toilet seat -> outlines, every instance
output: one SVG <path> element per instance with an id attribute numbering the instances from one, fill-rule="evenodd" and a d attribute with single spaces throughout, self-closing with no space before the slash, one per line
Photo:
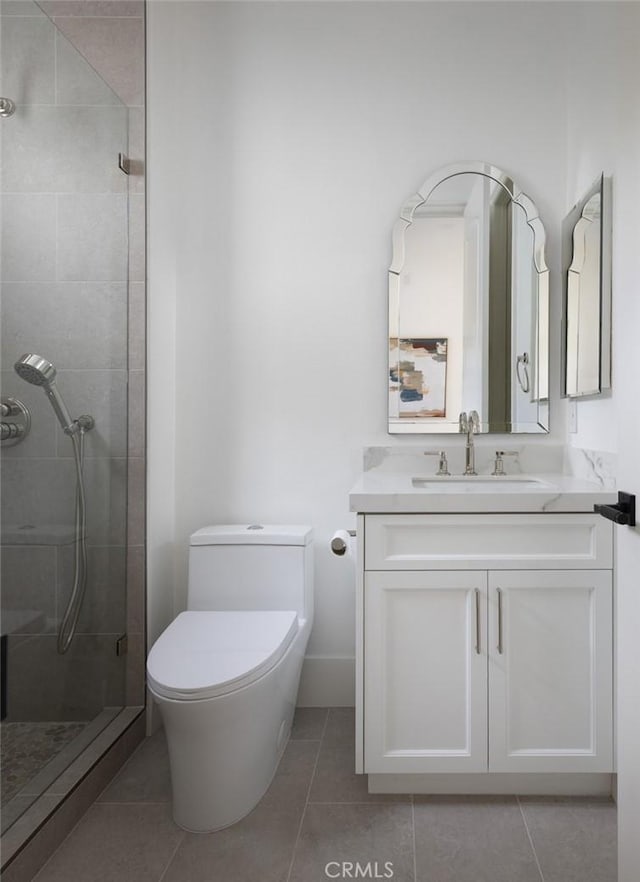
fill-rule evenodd
<path id="1" fill-rule="evenodd" d="M 159 696 L 176 700 L 199 700 L 213 698 L 243 688 L 258 679 L 275 666 L 285 653 L 298 631 L 297 612 L 289 610 L 279 611 L 187 611 L 179 614 L 158 639 L 152 648 L 147 661 L 148 682 L 151 690 Z"/>

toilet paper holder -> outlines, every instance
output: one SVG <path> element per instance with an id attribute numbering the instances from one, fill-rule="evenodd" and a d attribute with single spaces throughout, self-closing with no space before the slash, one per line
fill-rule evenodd
<path id="1" fill-rule="evenodd" d="M 356 530 L 351 529 L 349 530 L 339 530 L 333 535 L 330 541 L 330 548 L 333 553 L 338 556 L 343 556 L 347 553 L 349 546 L 349 539 L 355 538 L 356 534 Z"/>

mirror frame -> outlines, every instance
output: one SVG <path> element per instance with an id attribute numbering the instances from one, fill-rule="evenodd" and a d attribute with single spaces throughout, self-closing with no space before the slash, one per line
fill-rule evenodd
<path id="1" fill-rule="evenodd" d="M 392 232 L 392 260 L 389 270 L 389 309 L 388 340 L 399 337 L 399 279 L 405 263 L 405 231 L 412 225 L 416 210 L 425 203 L 435 188 L 450 178 L 462 174 L 478 174 L 489 178 L 501 185 L 512 201 L 524 210 L 526 222 L 533 234 L 533 263 L 538 276 L 537 297 L 537 322 L 535 343 L 536 363 L 532 401 L 549 403 L 549 272 L 545 255 L 546 233 L 535 204 L 515 183 L 512 177 L 491 163 L 473 160 L 458 162 L 444 166 L 429 175 L 416 194 L 404 203 Z M 458 432 L 458 419 L 443 421 L 437 419 L 430 423 L 425 419 L 397 418 L 388 413 L 388 433 L 393 434 L 450 434 Z M 538 421 L 538 430 L 531 430 L 536 434 L 549 431 L 548 418 L 546 426 Z M 546 329 L 546 335 L 540 335 L 541 318 Z M 482 423 L 487 422 L 481 414 Z M 392 365 L 390 361 L 387 376 Z M 516 434 L 526 434 L 525 430 Z"/>
<path id="2" fill-rule="evenodd" d="M 562 224 L 562 285 L 561 384 L 561 397 L 574 399 L 600 396 L 611 391 L 612 328 L 612 179 L 602 174 L 568 213 Z M 584 209 L 592 197 L 600 193 L 600 284 L 599 288 L 600 308 L 599 371 L 599 383 L 597 389 L 574 392 L 567 392 L 567 359 L 569 326 L 568 315 L 568 285 L 570 272 L 578 272 L 573 265 L 584 256 L 575 252 L 574 235 L 577 225 L 583 217 Z"/>

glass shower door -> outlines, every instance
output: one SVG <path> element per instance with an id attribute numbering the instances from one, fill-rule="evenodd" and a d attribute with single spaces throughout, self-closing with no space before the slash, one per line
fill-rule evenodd
<path id="1" fill-rule="evenodd" d="M 55 790 L 55 780 L 125 704 L 125 657 L 118 652 L 125 629 L 126 601 L 128 214 L 127 178 L 119 166 L 119 153 L 127 154 L 128 110 L 35 3 L 1 1 L 0 6 L 1 70 L 0 101 L 1 277 L 1 367 L 2 423 L 1 476 L 2 794 L 3 830 L 46 789 Z M 79 473 L 82 477 L 86 517 L 82 519 Z"/>

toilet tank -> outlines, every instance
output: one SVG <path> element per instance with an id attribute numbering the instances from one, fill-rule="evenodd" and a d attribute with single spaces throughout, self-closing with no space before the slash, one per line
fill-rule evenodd
<path id="1" fill-rule="evenodd" d="M 190 536 L 187 610 L 296 610 L 299 616 L 311 622 L 313 615 L 313 581 L 312 530 L 309 526 L 253 525 L 219 525 L 202 528 Z"/>

